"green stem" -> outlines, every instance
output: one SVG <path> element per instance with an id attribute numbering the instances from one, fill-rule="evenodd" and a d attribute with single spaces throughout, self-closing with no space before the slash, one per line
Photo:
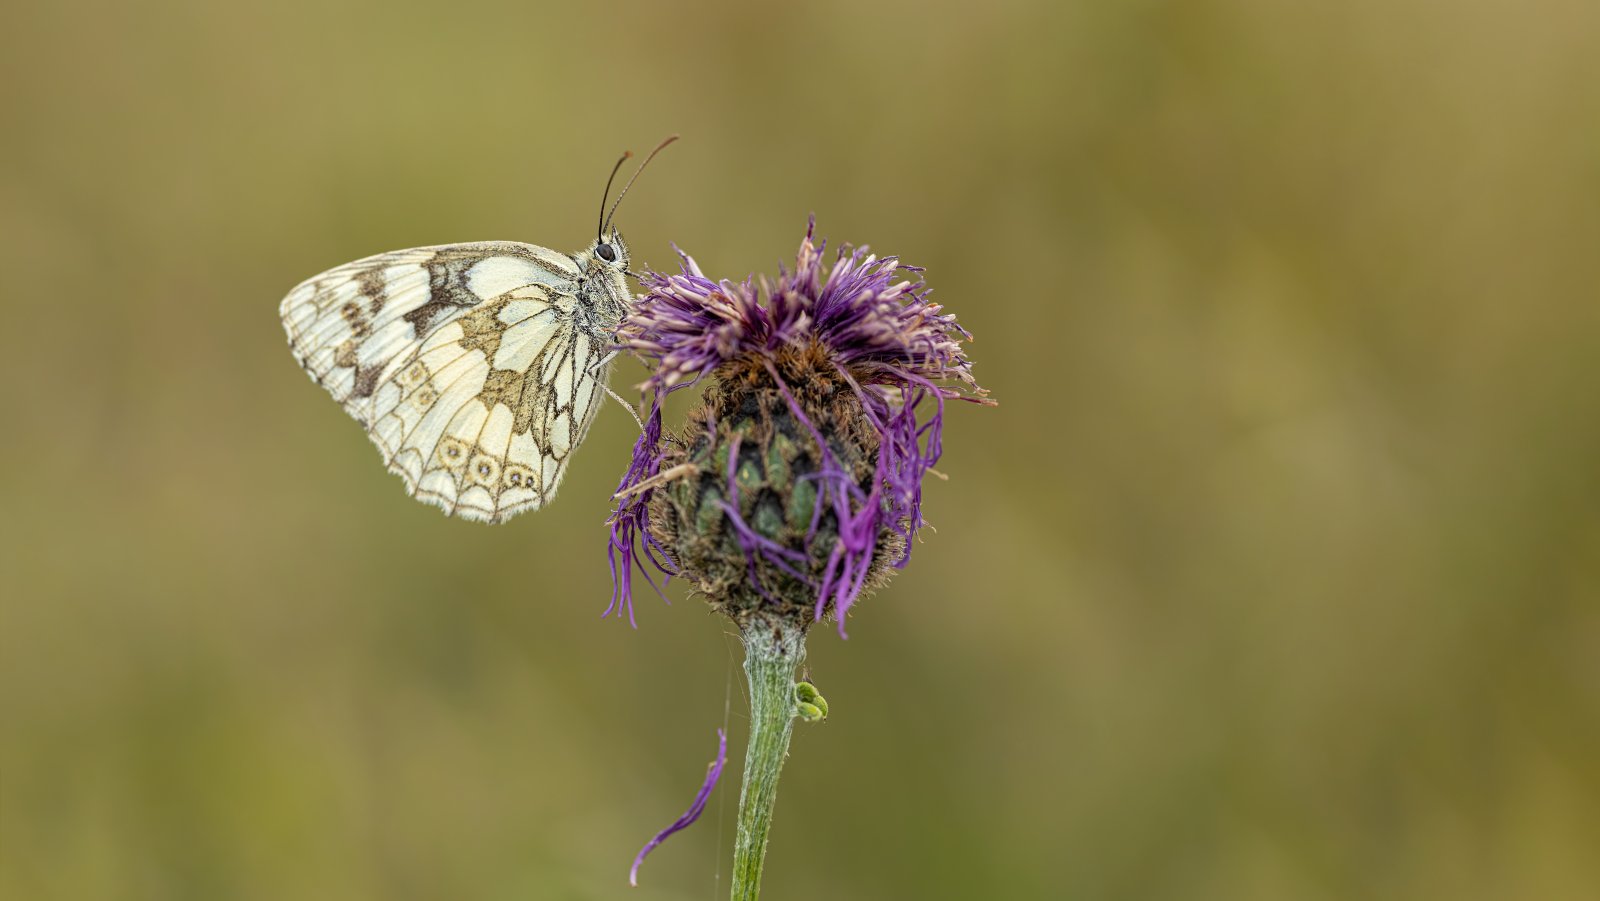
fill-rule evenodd
<path id="1" fill-rule="evenodd" d="M 742 627 L 746 654 L 744 667 L 748 678 L 751 710 L 751 731 L 745 760 L 732 873 L 732 901 L 754 901 L 758 898 L 763 863 L 781 768 L 786 757 L 797 712 L 795 674 L 805 655 L 803 629 L 793 624 L 754 617 Z"/>

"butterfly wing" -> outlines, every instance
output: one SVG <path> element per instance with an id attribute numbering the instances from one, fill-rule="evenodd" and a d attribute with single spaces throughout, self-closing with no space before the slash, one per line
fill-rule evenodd
<path id="1" fill-rule="evenodd" d="M 338 267 L 300 284 L 284 299 L 280 310 L 296 360 L 368 431 L 390 471 L 402 476 L 409 494 L 463 518 L 494 522 L 542 505 L 553 498 L 571 453 L 591 424 L 607 373 L 605 344 L 578 328 L 573 285 L 579 270 L 568 256 L 531 245 L 492 242 L 412 249 L 383 254 Z"/>

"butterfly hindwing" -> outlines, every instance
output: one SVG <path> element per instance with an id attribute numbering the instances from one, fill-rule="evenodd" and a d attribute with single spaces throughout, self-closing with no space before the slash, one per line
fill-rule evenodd
<path id="1" fill-rule="evenodd" d="M 297 286 L 282 302 L 281 313 L 296 359 L 369 433 L 389 469 L 402 477 L 410 494 L 464 518 L 494 522 L 542 505 L 553 497 L 571 452 L 592 422 L 606 374 L 604 344 L 579 327 L 574 282 L 580 272 L 573 258 L 528 244 L 487 242 L 395 251 L 338 267 Z"/>

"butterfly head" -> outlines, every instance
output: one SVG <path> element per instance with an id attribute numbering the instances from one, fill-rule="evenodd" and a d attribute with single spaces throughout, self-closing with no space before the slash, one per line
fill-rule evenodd
<path id="1" fill-rule="evenodd" d="M 579 255 L 579 261 L 583 270 L 590 274 L 610 273 L 626 274 L 630 257 L 625 243 L 619 233 L 613 230 L 609 233 L 602 233 L 590 247 Z"/>

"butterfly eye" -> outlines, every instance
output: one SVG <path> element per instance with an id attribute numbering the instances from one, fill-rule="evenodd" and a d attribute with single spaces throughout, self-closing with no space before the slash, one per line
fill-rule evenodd
<path id="1" fill-rule="evenodd" d="M 614 262 L 617 257 L 615 251 L 609 243 L 599 243 L 596 248 L 596 254 L 604 260 L 608 262 Z"/>

